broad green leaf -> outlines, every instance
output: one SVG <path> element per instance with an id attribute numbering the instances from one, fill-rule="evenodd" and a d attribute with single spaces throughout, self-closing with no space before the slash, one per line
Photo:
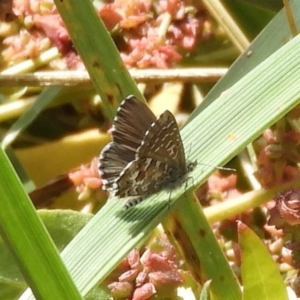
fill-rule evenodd
<path id="1" fill-rule="evenodd" d="M 278 300 L 276 299 L 288 300 L 287 290 L 282 277 L 281 276 L 277 265 L 270 254 L 267 248 L 255 233 L 243 223 L 238 223 L 238 239 L 241 250 L 241 274 L 243 285 L 243 300 L 256 300 L 259 296 L 259 299 Z"/>
<path id="2" fill-rule="evenodd" d="M 62 251 L 65 247 L 86 223 L 91 219 L 92 216 L 69 210 L 40 210 L 38 213 L 55 244 L 58 250 Z M 2 239 L 0 239 L 0 299 L 15 299 L 27 288 L 27 284 L 22 275 L 11 252 Z"/>

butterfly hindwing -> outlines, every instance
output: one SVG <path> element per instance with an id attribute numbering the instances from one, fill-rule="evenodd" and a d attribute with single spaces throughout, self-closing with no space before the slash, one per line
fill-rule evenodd
<path id="1" fill-rule="evenodd" d="M 108 190 L 112 190 L 112 185 L 115 181 L 120 175 L 120 174 L 131 161 L 135 159 L 135 152 L 129 151 L 125 148 L 113 142 L 112 142 L 105 146 L 100 155 L 99 162 L 100 160 L 99 168 L 100 174 L 102 179 L 103 189 Z"/>
<path id="2" fill-rule="evenodd" d="M 164 163 L 159 161 L 155 161 L 150 158 L 142 158 L 144 159 L 135 160 L 128 164 L 128 166 L 124 169 L 115 183 L 116 195 L 120 197 L 130 197 L 135 196 L 148 195 L 159 191 L 165 183 L 169 181 L 170 172 L 168 165 Z"/>

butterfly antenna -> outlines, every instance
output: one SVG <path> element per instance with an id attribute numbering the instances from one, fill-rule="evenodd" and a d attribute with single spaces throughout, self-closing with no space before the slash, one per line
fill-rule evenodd
<path id="1" fill-rule="evenodd" d="M 202 163 L 198 163 L 201 165 L 202 165 L 214 168 L 219 170 L 230 171 L 236 172 L 236 169 L 232 168 L 225 167 L 221 167 L 208 164 Z M 195 163 L 190 163 L 191 167 L 190 166 L 191 170 L 190 171 L 194 170 L 193 169 L 197 164 L 197 162 L 193 162 Z M 192 149 L 192 142 L 189 148 L 188 155 L 187 155 L 188 157 Z"/>

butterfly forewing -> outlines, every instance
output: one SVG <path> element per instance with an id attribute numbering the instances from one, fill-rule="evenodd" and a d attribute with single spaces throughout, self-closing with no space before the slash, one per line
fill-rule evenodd
<path id="1" fill-rule="evenodd" d="M 156 117 L 147 106 L 147 105 L 133 96 L 128 96 L 121 104 L 117 111 L 113 126 L 112 134 L 113 142 L 108 144 L 101 152 L 99 168 L 103 183 L 103 189 L 108 190 L 112 190 L 112 186 L 126 166 L 135 159 L 137 149 L 140 145 L 145 133 L 153 122 L 156 121 Z"/>
<path id="2" fill-rule="evenodd" d="M 147 105 L 133 96 L 130 96 L 123 101 L 117 111 L 116 116 L 114 120 L 114 124 L 112 133 L 114 142 L 124 146 L 126 148 L 135 152 L 144 137 L 146 131 L 148 130 L 152 123 L 156 121 L 156 117 L 152 112 L 147 106 Z"/>

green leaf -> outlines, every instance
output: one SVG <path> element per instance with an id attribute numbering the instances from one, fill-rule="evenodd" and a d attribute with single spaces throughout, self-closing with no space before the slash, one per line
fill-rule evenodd
<path id="1" fill-rule="evenodd" d="M 267 248 L 254 232 L 241 222 L 238 225 L 238 238 L 241 251 L 241 275 L 243 283 L 243 300 L 256 300 L 259 294 L 259 299 L 278 300 L 276 299 L 288 300 L 287 290 L 282 277 L 281 276 L 277 265 L 273 259 Z"/>
<path id="2" fill-rule="evenodd" d="M 69 210 L 39 210 L 38 214 L 54 242 L 58 250 L 61 251 L 73 238 L 86 223 L 91 219 L 92 216 Z M 18 267 L 14 258 L 2 239 L 0 239 L 0 286 L 1 284 L 0 293 L 0 299 L 16 299 L 16 296 L 21 294 L 26 289 L 27 285 Z"/>
<path id="3" fill-rule="evenodd" d="M 38 214 L 54 242 L 58 250 L 61 251 L 67 245 L 86 223 L 90 220 L 92 216 L 69 210 L 39 210 Z M 27 287 L 26 282 L 19 269 L 14 258 L 2 239 L 0 239 L 0 299 L 16 299 L 16 296 L 20 295 Z"/>

